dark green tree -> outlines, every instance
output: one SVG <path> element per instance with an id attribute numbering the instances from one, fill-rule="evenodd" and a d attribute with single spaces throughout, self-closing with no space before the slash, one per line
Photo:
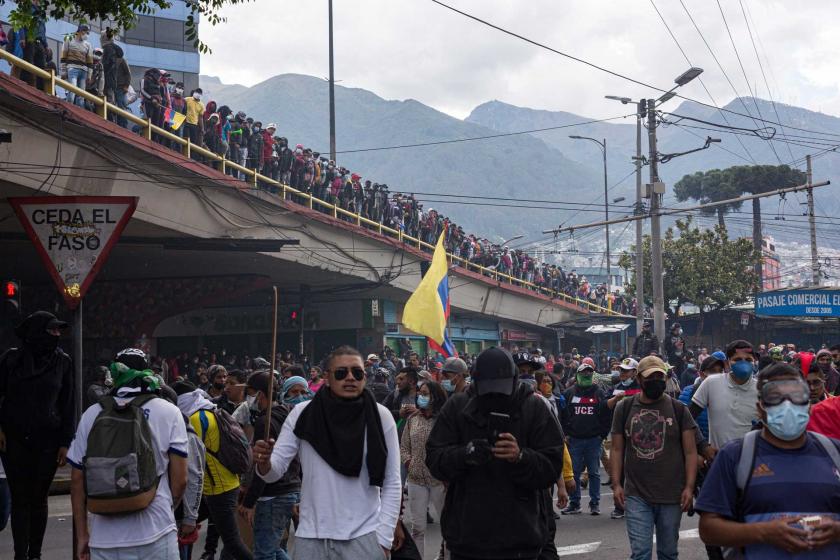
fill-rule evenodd
<path id="1" fill-rule="evenodd" d="M 76 21 L 85 22 L 97 19 L 114 21 L 114 27 L 124 30 L 132 28 L 136 23 L 136 14 L 152 14 L 157 10 L 171 7 L 172 3 L 168 0 L 17 0 L 15 7 L 10 14 L 10 22 L 13 27 L 19 29 L 27 29 L 31 34 L 35 30 L 37 21 L 41 20 L 69 18 Z M 186 3 L 191 12 L 186 21 L 186 38 L 194 43 L 200 52 L 210 52 L 209 47 L 200 40 L 198 33 L 198 18 L 203 24 L 216 25 L 227 20 L 221 13 L 224 7 L 248 2 L 250 0 L 187 0 Z M 7 0 L 0 0 L 0 4 L 4 4 Z"/>
<path id="2" fill-rule="evenodd" d="M 677 317 L 683 304 L 692 304 L 698 307 L 702 313 L 744 303 L 753 295 L 757 287 L 757 277 L 754 272 L 754 265 L 761 259 L 748 239 L 729 239 L 726 230 L 720 227 L 710 230 L 701 230 L 689 219 L 676 222 L 675 226 L 667 230 L 662 242 L 664 281 L 663 282 L 666 312 L 671 319 Z M 631 281 L 627 288 L 628 294 L 635 294 L 635 246 L 620 256 L 619 266 L 633 271 L 630 275 Z M 645 236 L 643 243 L 645 270 L 645 282 L 644 291 L 648 299 L 652 296 L 650 246 L 650 236 Z"/>

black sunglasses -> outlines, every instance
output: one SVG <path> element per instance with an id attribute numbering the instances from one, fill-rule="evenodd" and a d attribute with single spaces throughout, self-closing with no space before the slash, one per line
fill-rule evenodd
<path id="1" fill-rule="evenodd" d="M 342 367 L 340 368 L 336 368 L 333 372 L 335 379 L 339 381 L 344 380 L 351 372 L 354 380 L 360 381 L 364 378 L 365 372 L 363 368 L 357 367 L 347 368 L 349 367 Z"/>

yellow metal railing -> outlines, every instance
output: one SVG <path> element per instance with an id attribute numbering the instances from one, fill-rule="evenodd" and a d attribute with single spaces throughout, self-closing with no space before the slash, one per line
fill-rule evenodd
<path id="1" fill-rule="evenodd" d="M 180 145 L 182 155 L 189 157 L 196 155 L 219 163 L 219 170 L 223 173 L 229 169 L 235 170 L 249 178 L 244 183 L 250 188 L 258 188 L 260 184 L 271 185 L 279 190 L 285 201 L 290 194 L 304 200 L 304 205 L 313 208 L 316 204 L 329 212 L 336 219 L 347 217 L 358 226 L 373 230 L 382 235 L 391 237 L 421 250 L 434 251 L 434 245 L 344 209 L 339 206 L 317 198 L 308 193 L 298 190 L 243 166 L 157 126 L 148 119 L 144 119 L 111 103 L 104 97 L 98 97 L 78 88 L 49 71 L 37 67 L 0 48 L 0 57 L 11 65 L 45 80 L 47 94 L 55 96 L 56 85 L 89 101 L 94 105 L 96 114 L 105 119 L 112 115 L 117 115 L 140 126 L 144 137 L 149 140 L 155 135 Z M 468 271 L 478 272 L 499 282 L 517 286 L 587 309 L 591 312 L 620 315 L 614 311 L 564 293 L 552 290 L 498 271 L 468 261 L 447 252 L 450 263 L 455 264 Z"/>

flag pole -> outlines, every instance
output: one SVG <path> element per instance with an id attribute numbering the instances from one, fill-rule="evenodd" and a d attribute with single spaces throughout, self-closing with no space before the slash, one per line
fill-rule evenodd
<path id="1" fill-rule="evenodd" d="M 265 396 L 269 401 L 268 410 L 266 411 L 264 440 L 268 441 L 270 438 L 271 416 L 272 418 L 271 410 L 274 400 L 273 392 L 274 388 L 274 374 L 276 363 L 276 355 L 277 331 L 279 295 L 277 286 L 272 286 L 273 292 L 273 318 L 272 341 L 272 351 L 270 363 L 270 368 L 268 384 L 268 395 Z"/>

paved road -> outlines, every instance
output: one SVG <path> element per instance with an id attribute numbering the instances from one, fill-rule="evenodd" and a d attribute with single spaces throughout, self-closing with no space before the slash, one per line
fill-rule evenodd
<path id="1" fill-rule="evenodd" d="M 559 520 L 556 541 L 560 555 L 571 560 L 581 559 L 616 560 L 629 558 L 629 548 L 623 520 L 610 520 L 609 515 L 593 516 L 583 514 L 575 516 L 564 516 Z M 72 543 L 70 505 L 69 496 L 55 496 L 50 499 L 50 515 L 42 560 L 70 560 Z M 683 517 L 679 556 L 684 560 L 702 560 L 706 558 L 704 549 L 697 535 L 697 517 Z M 439 524 L 429 525 L 427 537 L 427 559 L 432 560 L 440 544 Z M 0 535 L 0 558 L 11 558 L 12 542 L 10 530 L 6 528 Z M 606 506 L 612 499 L 608 494 L 602 503 Z M 199 558 L 197 552 L 193 559 Z M 604 507 L 606 514 L 610 510 Z"/>

